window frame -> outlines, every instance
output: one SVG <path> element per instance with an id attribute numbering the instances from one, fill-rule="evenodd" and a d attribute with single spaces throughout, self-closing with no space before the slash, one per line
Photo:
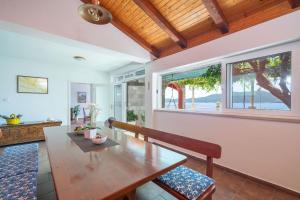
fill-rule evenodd
<path id="1" fill-rule="evenodd" d="M 280 53 L 274 53 L 266 55 L 260 55 L 259 57 L 255 57 L 248 59 L 239 60 L 235 62 L 226 62 L 225 66 L 226 70 L 226 75 L 227 79 L 226 84 L 227 91 L 226 104 L 226 109 L 230 109 L 249 110 L 254 110 L 273 111 L 291 111 L 291 107 L 289 110 L 271 109 L 259 109 L 241 108 L 236 108 L 232 107 L 233 101 L 233 96 L 232 79 L 233 81 L 232 71 L 233 67 L 232 64 L 240 62 L 249 61 L 247 60 L 257 59 L 265 57 L 269 57 L 271 56 L 280 54 L 285 53 L 290 53 L 291 57 L 291 61 L 292 59 L 292 51 L 284 51 Z M 291 64 L 291 81 L 293 81 L 292 76 L 292 61 Z M 292 92 L 292 88 L 291 90 L 291 99 L 293 95 Z"/>
<path id="2" fill-rule="evenodd" d="M 224 82 L 224 88 L 226 91 L 225 103 L 223 106 L 223 111 L 229 113 L 233 113 L 251 115 L 277 115 L 279 114 L 285 116 L 291 116 L 295 113 L 294 96 L 296 96 L 294 87 L 295 87 L 295 63 L 295 58 L 300 52 L 300 48 L 297 49 L 297 44 L 299 44 L 299 41 L 297 41 L 266 48 L 256 49 L 243 53 L 236 55 L 230 57 L 224 58 L 223 63 L 222 69 L 223 69 L 222 73 L 226 74 Z M 276 54 L 284 53 L 287 52 L 291 52 L 291 93 L 292 91 L 291 100 L 291 110 L 281 110 L 259 109 L 252 109 L 230 108 L 231 99 L 231 80 L 232 82 L 231 72 L 227 68 L 227 64 L 248 60 Z"/>
<path id="3" fill-rule="evenodd" d="M 223 72 L 223 64 L 221 59 L 217 59 L 209 62 L 194 64 L 186 66 L 178 67 L 172 70 L 168 70 L 161 73 L 157 73 L 156 75 L 157 77 L 156 79 L 157 83 L 156 98 L 157 104 L 156 109 L 174 111 L 174 112 L 179 111 L 187 111 L 186 109 L 173 109 L 163 108 L 162 101 L 163 98 L 162 93 L 162 77 L 165 75 L 169 74 L 182 73 L 197 70 L 208 67 L 214 65 L 218 65 L 218 63 L 221 67 L 221 80 L 220 84 L 221 90 L 221 102 L 223 105 L 223 94 L 222 96 L 223 90 L 222 86 L 223 78 L 222 76 Z M 210 112 L 219 112 L 219 110 L 207 110 Z M 196 112 L 194 113 L 201 112 L 202 111 L 198 111 L 194 110 L 196 111 L 188 111 L 189 112 Z M 220 110 L 222 109 L 221 107 Z"/>
<path id="4" fill-rule="evenodd" d="M 268 117 L 276 117 L 280 116 L 281 118 L 300 117 L 300 104 L 298 103 L 300 99 L 300 87 L 299 81 L 300 67 L 300 59 L 296 59 L 300 57 L 300 39 L 296 40 L 293 40 L 267 46 L 243 50 L 238 53 L 234 53 L 203 61 L 179 67 L 175 67 L 159 71 L 152 72 L 152 83 L 154 83 L 152 92 L 153 98 L 152 110 L 184 113 L 197 114 L 204 114 L 231 115 L 244 117 L 247 116 L 255 118 Z M 270 55 L 287 52 L 291 51 L 291 89 L 292 93 L 291 102 L 291 110 L 269 110 L 229 108 L 227 107 L 228 101 L 228 95 L 229 91 L 228 82 L 230 79 L 228 78 L 226 64 L 231 63 Z M 186 71 L 208 66 L 221 63 L 221 83 L 222 97 L 221 101 L 222 103 L 220 111 L 192 111 L 170 110 L 161 107 L 161 81 L 159 81 L 159 76 L 169 73 L 174 73 L 182 71 Z"/>

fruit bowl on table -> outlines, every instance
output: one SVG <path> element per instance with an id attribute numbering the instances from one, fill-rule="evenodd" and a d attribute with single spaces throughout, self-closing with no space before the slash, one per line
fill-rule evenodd
<path id="1" fill-rule="evenodd" d="M 83 126 L 85 125 L 81 125 L 76 127 L 75 126 L 74 133 L 76 135 L 87 135 L 87 132 L 93 132 L 94 135 L 96 135 L 97 129 L 102 129 L 98 127 L 94 127 L 90 125 Z"/>
<path id="2" fill-rule="evenodd" d="M 107 136 L 104 136 L 98 135 L 94 138 L 92 138 L 92 142 L 95 144 L 102 144 L 106 142 L 107 138 Z"/>

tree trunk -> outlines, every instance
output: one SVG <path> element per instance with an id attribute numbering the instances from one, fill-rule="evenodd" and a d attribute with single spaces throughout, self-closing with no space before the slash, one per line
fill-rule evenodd
<path id="1" fill-rule="evenodd" d="M 261 60 L 263 61 L 253 61 L 248 63 L 253 67 L 253 68 L 256 74 L 256 80 L 258 85 L 267 90 L 273 95 L 282 101 L 287 107 L 291 108 L 291 96 L 290 92 L 285 91 L 288 90 L 286 86 L 286 79 L 287 73 L 281 73 L 281 80 L 282 84 L 280 85 L 281 89 L 274 87 L 274 86 L 268 79 L 264 74 L 266 62 L 268 61 L 264 60 Z M 283 59 L 283 63 L 285 62 Z M 282 64 L 285 65 L 287 64 Z"/>
<path id="2" fill-rule="evenodd" d="M 192 87 L 192 108 L 194 111 L 195 107 L 195 94 L 194 93 L 195 87 Z"/>

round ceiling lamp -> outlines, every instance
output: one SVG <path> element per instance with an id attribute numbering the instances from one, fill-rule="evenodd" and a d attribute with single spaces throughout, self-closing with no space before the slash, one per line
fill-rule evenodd
<path id="1" fill-rule="evenodd" d="M 74 59 L 78 61 L 85 61 L 87 59 L 85 57 L 81 56 L 73 56 Z"/>
<path id="2" fill-rule="evenodd" d="M 84 4 L 80 6 L 78 10 L 80 16 L 87 21 L 94 24 L 102 25 L 110 23 L 112 20 L 112 16 L 110 12 L 104 8 L 99 5 L 95 4 Z"/>

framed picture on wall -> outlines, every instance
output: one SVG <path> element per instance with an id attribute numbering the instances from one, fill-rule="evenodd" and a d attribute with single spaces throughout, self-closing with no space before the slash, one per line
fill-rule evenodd
<path id="1" fill-rule="evenodd" d="M 20 93 L 26 93 L 43 94 L 48 94 L 48 78 L 40 77 L 24 76 L 18 75 L 17 78 L 17 92 Z"/>
<path id="2" fill-rule="evenodd" d="M 87 93 L 85 92 L 77 92 L 77 102 L 80 103 L 86 103 L 87 99 Z"/>

